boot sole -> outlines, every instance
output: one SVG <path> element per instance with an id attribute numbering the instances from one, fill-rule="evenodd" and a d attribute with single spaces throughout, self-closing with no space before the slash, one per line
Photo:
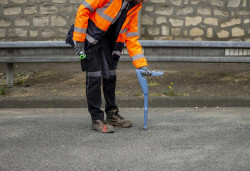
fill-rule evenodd
<path id="1" fill-rule="evenodd" d="M 122 124 L 124 125 L 117 123 L 108 122 L 109 125 L 110 123 L 110 125 L 122 128 L 127 128 L 132 127 L 132 124 Z"/>
<path id="2" fill-rule="evenodd" d="M 99 130 L 92 126 L 91 129 L 92 130 L 94 130 L 101 133 L 114 133 L 116 131 L 113 130 L 105 132 L 104 132 L 101 130 Z"/>

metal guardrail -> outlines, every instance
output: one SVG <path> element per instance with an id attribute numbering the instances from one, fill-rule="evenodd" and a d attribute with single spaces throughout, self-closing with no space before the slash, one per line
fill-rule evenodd
<path id="1" fill-rule="evenodd" d="M 144 47 L 195 47 L 199 48 L 203 47 L 220 48 L 250 48 L 250 42 L 231 41 L 174 41 L 170 41 L 144 40 L 140 40 L 141 45 Z M 63 41 L 23 41 L 21 42 L 0 42 L 0 49 L 3 48 L 35 48 L 39 47 L 41 48 L 62 47 L 71 47 Z"/>
<path id="2" fill-rule="evenodd" d="M 157 61 L 180 62 L 245 62 L 250 63 L 250 42 L 239 42 L 217 41 L 167 41 L 145 40 L 141 40 L 140 42 L 143 48 L 144 53 L 148 61 Z M 63 41 L 25 41 L 21 42 L 0 42 L 0 63 L 7 63 L 7 85 L 14 85 L 14 63 L 43 62 L 74 62 L 79 61 L 75 54 L 74 49 Z M 121 61 L 130 61 L 126 48 L 123 52 L 121 57 Z"/>

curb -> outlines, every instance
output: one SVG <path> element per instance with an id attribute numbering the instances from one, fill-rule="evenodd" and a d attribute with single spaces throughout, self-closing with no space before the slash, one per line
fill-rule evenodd
<path id="1" fill-rule="evenodd" d="M 250 96 L 242 97 L 157 97 L 151 96 L 153 97 L 149 97 L 149 108 L 154 108 L 161 107 L 159 108 L 170 107 L 250 107 Z M 85 97 L 77 97 L 0 97 L 0 108 L 87 108 L 87 101 Z M 123 108 L 143 108 L 144 102 L 143 97 L 119 96 L 118 95 L 116 100 L 118 107 Z M 105 101 L 103 100 L 103 108 Z"/>

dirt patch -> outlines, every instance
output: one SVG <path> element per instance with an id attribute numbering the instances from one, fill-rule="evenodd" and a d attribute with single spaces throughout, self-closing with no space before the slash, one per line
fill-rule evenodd
<path id="1" fill-rule="evenodd" d="M 225 64 L 209 63 L 180 63 L 158 62 L 149 62 L 150 69 L 163 70 L 164 72 L 164 76 L 158 77 L 148 77 L 149 93 L 152 96 L 250 96 L 250 64 L 239 64 L 229 63 Z M 5 85 L 6 80 L 5 65 L 0 63 L 0 87 L 5 90 L 6 95 L 1 95 L 2 97 L 6 97 L 51 96 L 85 96 L 85 73 L 80 71 L 80 67 L 78 63 L 52 63 L 48 64 L 15 64 L 15 86 L 10 88 Z M 143 94 L 136 75 L 134 66 L 129 62 L 120 62 L 117 72 L 117 87 L 116 92 L 117 96 L 142 96 Z"/>

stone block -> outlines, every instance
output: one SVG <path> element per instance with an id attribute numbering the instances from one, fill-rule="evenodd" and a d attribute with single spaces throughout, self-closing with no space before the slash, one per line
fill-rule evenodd
<path id="1" fill-rule="evenodd" d="M 59 28 L 59 31 L 60 35 L 67 35 L 67 34 L 69 30 L 70 29 L 65 29 Z"/>
<path id="2" fill-rule="evenodd" d="M 11 0 L 11 2 L 19 4 L 22 4 L 27 2 L 27 0 Z"/>
<path id="3" fill-rule="evenodd" d="M 60 9 L 61 7 L 60 11 L 61 9 L 61 13 L 69 13 L 76 14 L 76 10 L 74 10 L 73 6 L 61 6 Z M 74 16 L 75 16 L 75 15 L 74 14 Z"/>
<path id="4" fill-rule="evenodd" d="M 153 3 L 165 3 L 167 1 L 165 0 L 149 0 Z"/>
<path id="5" fill-rule="evenodd" d="M 51 1 L 49 0 L 30 0 L 30 3 L 34 4 L 35 3 L 39 4 Z"/>
<path id="6" fill-rule="evenodd" d="M 208 17 L 210 18 L 205 18 L 204 21 L 204 23 L 209 25 L 218 26 L 218 19 L 216 18 Z"/>
<path id="7" fill-rule="evenodd" d="M 163 36 L 157 37 L 159 36 L 155 36 L 154 35 L 153 40 L 173 40 L 173 37 L 171 36 Z"/>
<path id="8" fill-rule="evenodd" d="M 28 7 L 25 7 L 24 12 L 24 14 L 28 14 L 26 15 L 31 14 L 36 14 L 37 12 L 37 6 L 32 6 Z"/>
<path id="9" fill-rule="evenodd" d="M 197 37 L 192 40 L 196 41 L 204 41 L 204 38 L 202 37 Z"/>
<path id="10" fill-rule="evenodd" d="M 33 22 L 34 26 L 48 26 L 49 24 L 49 17 L 35 17 L 37 18 L 33 18 Z"/>
<path id="11" fill-rule="evenodd" d="M 213 37 L 213 29 L 212 28 L 208 28 L 207 31 L 207 37 L 209 38 Z"/>
<path id="12" fill-rule="evenodd" d="M 40 13 L 43 14 L 51 14 L 58 13 L 58 8 L 54 6 L 41 6 L 40 9 Z"/>
<path id="13" fill-rule="evenodd" d="M 12 24 L 11 23 L 10 21 L 6 19 L 0 18 L 0 26 L 3 27 L 8 27 Z"/>
<path id="14" fill-rule="evenodd" d="M 244 24 L 248 24 L 250 21 L 249 19 L 245 19 L 244 22 Z"/>
<path id="15" fill-rule="evenodd" d="M 199 16 L 195 17 L 186 17 L 185 23 L 186 21 L 185 25 L 188 26 L 195 26 L 201 23 L 202 21 L 202 17 Z"/>
<path id="16" fill-rule="evenodd" d="M 169 35 L 169 27 L 168 27 L 165 25 L 163 25 L 162 28 L 162 35 L 167 36 L 165 35 Z"/>
<path id="17" fill-rule="evenodd" d="M 193 8 L 191 7 L 184 7 L 186 8 L 181 8 L 177 10 L 177 15 L 184 15 L 188 14 L 193 13 Z"/>
<path id="18" fill-rule="evenodd" d="M 243 0 L 242 5 L 243 7 L 247 7 L 247 0 Z"/>
<path id="19" fill-rule="evenodd" d="M 229 38 L 229 32 L 225 30 L 221 30 L 220 32 L 217 32 L 217 36 L 220 38 Z"/>
<path id="20" fill-rule="evenodd" d="M 152 5 L 148 5 L 145 7 L 145 11 L 150 12 L 152 12 L 154 8 L 154 6 Z"/>
<path id="21" fill-rule="evenodd" d="M 172 15 L 173 13 L 173 8 L 172 7 L 160 6 L 161 7 L 157 7 L 155 11 L 155 14 L 164 15 Z"/>
<path id="22" fill-rule="evenodd" d="M 78 4 L 82 3 L 82 0 L 69 0 L 70 3 L 74 4 Z"/>
<path id="23" fill-rule="evenodd" d="M 222 23 L 221 26 L 223 28 L 232 26 L 236 25 L 241 24 L 241 19 L 239 18 L 233 18 L 232 20 Z"/>
<path id="24" fill-rule="evenodd" d="M 0 29 L 0 37 L 2 38 L 6 37 L 6 29 Z"/>
<path id="25" fill-rule="evenodd" d="M 179 19 L 169 19 L 169 20 L 173 27 L 174 26 L 183 26 L 184 22 L 183 20 Z"/>
<path id="26" fill-rule="evenodd" d="M 26 29 L 18 28 L 10 28 L 9 31 L 9 36 L 12 37 L 18 37 L 23 38 L 27 37 L 27 30 Z"/>
<path id="27" fill-rule="evenodd" d="M 185 4 L 189 4 L 190 0 L 184 0 L 184 4 L 187 5 Z"/>
<path id="28" fill-rule="evenodd" d="M 142 25 L 153 25 L 154 19 L 154 18 L 148 15 L 143 15 L 142 18 Z"/>
<path id="29" fill-rule="evenodd" d="M 3 11 L 4 15 L 17 15 L 21 14 L 21 7 L 17 6 L 15 7 L 7 7 L 3 9 Z"/>
<path id="30" fill-rule="evenodd" d="M 228 0 L 228 5 L 226 6 L 230 7 L 234 7 L 232 8 L 239 7 L 240 6 L 241 0 Z"/>
<path id="31" fill-rule="evenodd" d="M 182 41 L 192 41 L 192 39 L 186 38 L 182 38 L 176 37 L 178 38 L 174 38 L 173 40 Z"/>
<path id="32" fill-rule="evenodd" d="M 195 5 L 200 3 L 204 3 L 206 1 L 204 0 L 192 0 L 191 3 L 191 4 L 195 4 Z"/>
<path id="33" fill-rule="evenodd" d="M 211 5 L 217 6 L 221 7 L 224 6 L 224 0 L 211 0 Z"/>
<path id="34" fill-rule="evenodd" d="M 182 0 L 170 0 L 171 3 L 176 6 L 181 6 L 182 2 Z"/>
<path id="35" fill-rule="evenodd" d="M 56 3 L 66 3 L 67 0 L 54 0 L 51 2 Z"/>
<path id="36" fill-rule="evenodd" d="M 190 30 L 190 36 L 195 37 L 196 36 L 200 36 L 204 35 L 204 31 L 201 29 L 197 27 Z"/>
<path id="37" fill-rule="evenodd" d="M 8 4 L 8 0 L 0 0 L 0 4 Z"/>
<path id="38" fill-rule="evenodd" d="M 37 31 L 39 30 L 30 30 L 30 37 L 37 37 L 39 32 Z"/>
<path id="39" fill-rule="evenodd" d="M 64 17 L 58 16 L 52 16 L 51 19 L 51 26 L 65 26 L 67 23 L 66 19 L 62 18 Z"/>
<path id="40" fill-rule="evenodd" d="M 181 28 L 172 28 L 171 31 L 171 35 L 176 36 L 182 35 L 181 34 Z"/>
<path id="41" fill-rule="evenodd" d="M 211 15 L 211 13 L 212 13 L 210 8 L 200 7 L 201 8 L 197 8 L 199 9 L 197 10 L 199 14 L 204 15 Z"/>
<path id="42" fill-rule="evenodd" d="M 15 21 L 15 25 L 18 26 L 30 26 L 30 21 L 28 19 L 22 18 L 17 18 Z"/>
<path id="43" fill-rule="evenodd" d="M 148 33 L 153 36 L 159 35 L 160 33 L 160 28 L 156 27 L 149 27 L 148 29 Z"/>
<path id="44" fill-rule="evenodd" d="M 167 18 L 165 17 L 156 17 L 156 24 L 168 23 L 167 22 Z"/>
<path id="45" fill-rule="evenodd" d="M 219 16 L 228 17 L 229 16 L 229 12 L 224 10 L 222 10 L 214 9 L 214 15 Z"/>
<path id="46" fill-rule="evenodd" d="M 56 32 L 55 31 L 50 29 L 47 29 L 43 31 L 42 32 L 41 34 L 43 38 L 51 38 L 56 36 Z"/>
<path id="47" fill-rule="evenodd" d="M 233 27 L 235 28 L 232 28 L 232 37 L 240 37 L 245 35 L 245 31 L 241 28 L 237 27 Z"/>
<path id="48" fill-rule="evenodd" d="M 245 16 L 250 15 L 250 11 L 248 10 L 237 10 L 237 15 L 240 15 Z"/>

